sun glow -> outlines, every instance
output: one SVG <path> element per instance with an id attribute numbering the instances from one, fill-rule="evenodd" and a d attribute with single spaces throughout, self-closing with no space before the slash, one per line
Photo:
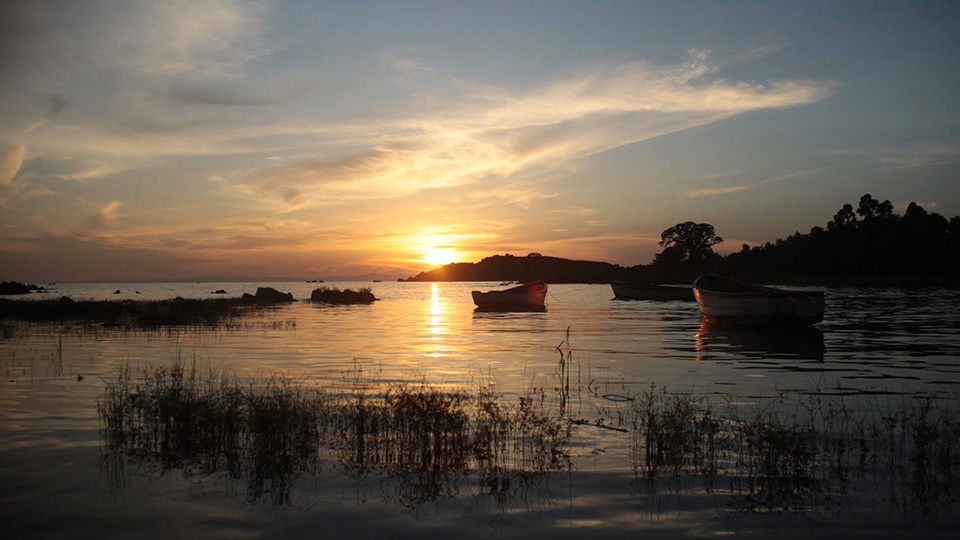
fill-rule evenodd
<path id="1" fill-rule="evenodd" d="M 423 261 L 431 265 L 438 266 L 448 264 L 454 262 L 458 254 L 456 251 L 446 248 L 432 248 L 425 252 L 422 258 Z"/>

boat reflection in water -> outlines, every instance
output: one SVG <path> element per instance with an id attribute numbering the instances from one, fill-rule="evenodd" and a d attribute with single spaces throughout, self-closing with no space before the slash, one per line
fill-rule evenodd
<path id="1" fill-rule="evenodd" d="M 739 359 L 779 359 L 824 362 L 826 350 L 823 331 L 813 326 L 800 328 L 792 327 L 758 327 L 744 326 L 702 316 L 695 336 L 697 356 L 698 360 L 716 360 L 728 357 Z"/>
<path id="2" fill-rule="evenodd" d="M 546 306 L 540 306 L 508 305 L 487 305 L 483 306 L 477 306 L 474 311 L 480 313 L 500 313 L 523 312 L 546 312 Z"/>

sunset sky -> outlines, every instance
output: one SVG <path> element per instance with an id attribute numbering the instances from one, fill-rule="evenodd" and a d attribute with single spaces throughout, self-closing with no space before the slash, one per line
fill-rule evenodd
<path id="1" fill-rule="evenodd" d="M 899 214 L 911 200 L 948 217 L 960 211 L 960 2 L 808 1 L 434 1 L 86 1 L 4 0 L 0 13 L 0 279 L 32 282 L 250 278 L 333 279 L 397 279 L 452 261 L 473 262 L 494 254 L 541 254 L 633 266 L 653 260 L 661 231 L 683 220 L 713 223 L 727 253 L 826 223 L 843 203 L 855 203 L 864 192 L 893 203 Z"/>

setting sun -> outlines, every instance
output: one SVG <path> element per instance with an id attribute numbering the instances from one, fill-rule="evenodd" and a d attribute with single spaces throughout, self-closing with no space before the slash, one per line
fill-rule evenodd
<path id="1" fill-rule="evenodd" d="M 457 254 L 454 250 L 445 248 L 432 248 L 423 255 L 422 260 L 428 264 L 436 266 L 448 264 L 453 262 L 457 256 Z"/>

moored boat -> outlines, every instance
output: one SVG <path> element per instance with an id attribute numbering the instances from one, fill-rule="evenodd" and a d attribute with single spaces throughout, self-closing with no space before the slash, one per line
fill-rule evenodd
<path id="1" fill-rule="evenodd" d="M 824 291 L 787 290 L 755 284 L 712 274 L 705 274 L 698 277 L 693 284 L 693 290 L 702 316 L 744 324 L 767 324 L 810 325 L 822 322 L 824 311 Z"/>
<path id="2" fill-rule="evenodd" d="M 495 290 L 486 292 L 472 291 L 474 303 L 480 308 L 493 309 L 543 308 L 547 290 L 547 284 L 542 281 L 535 281 L 503 290 Z"/>
<path id="3" fill-rule="evenodd" d="M 618 281 L 612 281 L 610 284 L 616 299 L 627 300 L 695 300 L 694 294 L 692 288 L 688 285 L 650 284 L 646 284 Z"/>

